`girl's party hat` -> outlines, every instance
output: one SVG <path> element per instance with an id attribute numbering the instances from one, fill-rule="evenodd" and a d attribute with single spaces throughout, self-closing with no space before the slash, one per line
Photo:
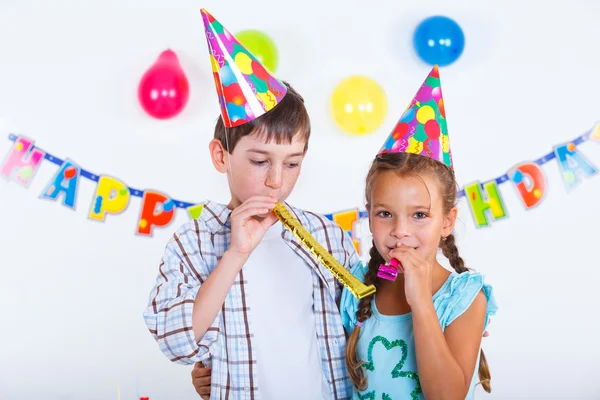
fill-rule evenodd
<path id="1" fill-rule="evenodd" d="M 390 152 L 402 152 L 418 154 L 439 161 L 452 168 L 453 166 L 446 121 L 444 105 L 439 75 L 437 64 L 431 71 L 408 107 L 402 115 L 399 121 L 378 154 Z"/>

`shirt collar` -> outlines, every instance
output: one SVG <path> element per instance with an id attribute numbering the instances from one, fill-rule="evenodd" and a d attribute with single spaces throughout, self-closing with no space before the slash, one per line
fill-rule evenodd
<path id="1" fill-rule="evenodd" d="M 231 210 L 225 205 L 217 203 L 210 201 L 204 202 L 203 210 L 199 218 L 201 220 L 205 223 L 206 227 L 210 230 L 213 235 L 218 232 L 225 226 L 229 226 L 229 222 L 231 213 Z"/>

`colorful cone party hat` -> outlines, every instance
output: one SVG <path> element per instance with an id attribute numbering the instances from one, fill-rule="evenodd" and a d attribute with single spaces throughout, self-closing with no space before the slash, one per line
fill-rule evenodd
<path id="1" fill-rule="evenodd" d="M 401 117 L 391 134 L 385 142 L 379 153 L 396 152 L 402 152 L 418 154 L 439 161 L 452 168 L 453 166 L 446 121 L 445 113 L 438 68 L 436 64 L 433 68 L 408 107 Z"/>
<path id="2" fill-rule="evenodd" d="M 270 110 L 278 104 L 287 92 L 286 86 L 280 81 L 264 66 L 218 21 L 204 9 L 200 9 L 205 29 L 214 78 L 224 123 L 226 127 L 230 128 L 249 122 Z"/>

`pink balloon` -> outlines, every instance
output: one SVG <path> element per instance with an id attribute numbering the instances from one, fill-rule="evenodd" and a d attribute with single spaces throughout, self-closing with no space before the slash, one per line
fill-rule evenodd
<path id="1" fill-rule="evenodd" d="M 138 98 L 141 105 L 148 114 L 159 119 L 168 119 L 180 113 L 187 103 L 189 96 L 189 86 L 187 78 L 180 64 L 177 55 L 170 49 L 162 52 L 155 63 L 147 70 L 141 79 L 138 89 Z"/>

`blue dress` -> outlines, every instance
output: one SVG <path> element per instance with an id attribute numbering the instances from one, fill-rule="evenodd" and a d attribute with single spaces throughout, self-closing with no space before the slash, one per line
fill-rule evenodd
<path id="1" fill-rule="evenodd" d="M 368 388 L 360 392 L 354 389 L 353 399 L 388 400 L 411 399 L 424 399 L 419 380 L 416 359 L 412 317 L 411 313 L 391 316 L 379 314 L 374 299 L 371 303 L 372 316 L 363 322 L 357 346 L 358 358 L 364 362 L 363 371 L 368 380 Z M 487 327 L 490 316 L 496 314 L 497 306 L 492 294 L 492 288 L 484 282 L 484 278 L 480 273 L 469 271 L 460 274 L 453 272 L 439 290 L 433 295 L 433 302 L 442 330 L 443 330 L 468 309 L 477 295 L 482 289 L 487 299 L 487 307 L 484 327 Z M 356 326 L 357 318 L 358 300 L 344 288 L 340 305 L 342 322 L 349 335 Z M 473 399 L 475 385 L 478 381 L 479 355 L 470 388 L 466 399 Z M 368 266 L 357 265 L 351 272 L 362 282 Z"/>

